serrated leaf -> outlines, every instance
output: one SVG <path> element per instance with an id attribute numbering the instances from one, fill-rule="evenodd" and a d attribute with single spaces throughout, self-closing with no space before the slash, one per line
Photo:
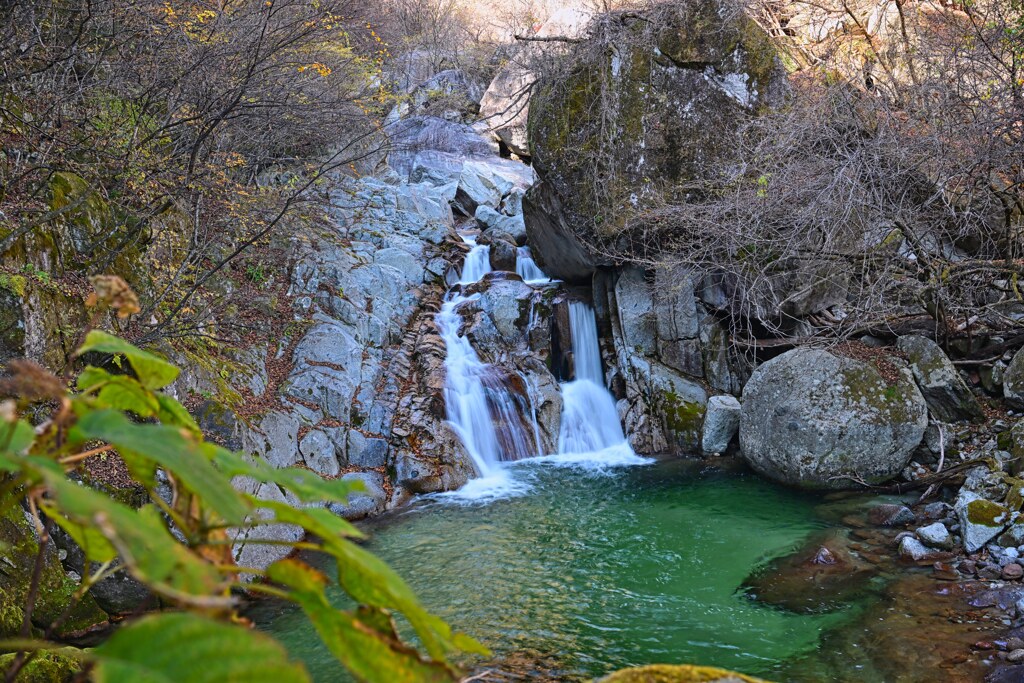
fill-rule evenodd
<path id="1" fill-rule="evenodd" d="M 122 414 L 111 410 L 100 410 L 81 417 L 75 426 L 75 431 L 86 438 L 103 440 L 115 446 L 127 461 L 136 458 L 152 462 L 169 471 L 188 489 L 201 498 L 203 503 L 216 512 L 229 524 L 238 525 L 242 524 L 249 510 L 242 496 L 232 486 L 229 478 L 217 470 L 210 461 L 200 443 L 173 426 L 135 424 Z"/>
<path id="2" fill-rule="evenodd" d="M 230 583 L 217 568 L 192 553 L 169 532 L 159 511 L 151 504 L 136 510 L 119 503 L 92 489 L 68 480 L 63 474 L 46 471 L 42 473 L 58 508 L 72 521 L 81 526 L 92 526 L 103 535 L 117 551 L 130 574 L 164 596 L 184 602 L 192 601 L 203 604 L 228 602 L 227 598 L 220 598 Z"/>
<path id="3" fill-rule="evenodd" d="M 92 679 L 98 683 L 307 683 L 311 680 L 301 663 L 289 661 L 285 648 L 268 636 L 240 626 L 226 624 L 192 614 L 167 613 L 147 617 L 120 629 L 109 639 L 92 652 L 96 662 Z"/>
<path id="4" fill-rule="evenodd" d="M 129 411 L 141 417 L 146 418 L 156 416 L 159 409 L 159 404 L 155 395 L 146 389 L 138 382 L 132 378 L 124 376 L 111 376 L 110 380 L 97 392 L 97 397 L 102 407 L 123 411 Z"/>
<path id="5" fill-rule="evenodd" d="M 176 379 L 180 372 L 178 368 L 165 360 L 151 353 L 142 350 L 119 338 L 99 330 L 92 330 L 87 336 L 84 343 L 77 352 L 77 356 L 90 351 L 114 354 L 122 354 L 129 360 L 135 373 L 143 385 L 150 389 L 159 389 L 165 387 Z"/>
<path id="6" fill-rule="evenodd" d="M 289 588 L 293 600 L 298 603 L 311 621 L 321 639 L 334 656 L 360 680 L 371 683 L 443 683 L 457 680 L 456 672 L 442 661 L 425 661 L 411 648 L 377 630 L 373 624 L 363 623 L 351 613 L 335 609 L 328 600 L 324 592 L 325 581 L 320 573 L 296 560 L 281 560 L 268 567 L 268 577 L 273 581 Z"/>
<path id="7" fill-rule="evenodd" d="M 242 476 L 249 477 L 263 483 L 274 483 L 292 493 L 302 502 L 331 502 L 346 503 L 350 493 L 363 490 L 362 482 L 339 479 L 327 480 L 309 470 L 297 468 L 276 468 L 258 457 L 248 460 L 241 455 L 206 442 L 203 447 L 222 473 L 230 477 Z"/>
<path id="8" fill-rule="evenodd" d="M 348 523 L 323 508 L 296 509 L 285 504 L 260 500 L 259 505 L 274 510 L 276 520 L 297 525 L 321 538 L 324 551 L 333 556 L 337 562 L 339 584 L 353 599 L 362 604 L 401 612 L 415 629 L 431 657 L 442 661 L 449 652 L 458 650 L 486 655 L 490 652 L 474 639 L 463 634 L 453 634 L 449 625 L 423 608 L 409 586 L 387 564 L 371 553 L 344 538 L 352 535 L 343 531 Z"/>
<path id="9" fill-rule="evenodd" d="M 44 503 L 41 507 L 48 517 L 60 526 L 75 542 L 82 549 L 88 562 L 104 563 L 113 560 L 117 555 L 117 551 L 95 526 L 76 523 L 64 516 L 56 506 Z"/>
<path id="10" fill-rule="evenodd" d="M 157 418 L 165 425 L 182 427 L 196 434 L 200 434 L 201 430 L 187 410 L 175 399 L 165 394 L 157 393 L 158 409 Z"/>

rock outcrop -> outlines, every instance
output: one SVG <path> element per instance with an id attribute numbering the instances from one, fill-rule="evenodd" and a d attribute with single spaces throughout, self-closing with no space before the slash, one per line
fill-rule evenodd
<path id="1" fill-rule="evenodd" d="M 746 15 L 727 12 L 720 0 L 697 0 L 662 9 L 656 21 L 632 13 L 612 14 L 602 26 L 605 43 L 585 43 L 566 58 L 572 60 L 559 74 L 538 82 L 530 101 L 529 145 L 541 181 L 528 192 L 524 208 L 530 246 L 539 257 L 540 266 L 554 277 L 582 283 L 603 260 L 586 247 L 589 240 L 613 238 L 628 214 L 655 197 L 666 184 L 682 183 L 709 170 L 713 161 L 733 151 L 734 137 L 744 117 L 782 99 L 786 80 L 767 36 Z"/>
<path id="2" fill-rule="evenodd" d="M 786 484 L 815 489 L 839 489 L 884 481 L 898 474 L 909 461 L 914 450 L 921 443 L 927 424 L 927 406 L 908 370 L 900 370 L 892 381 L 885 380 L 875 368 L 864 362 L 809 348 L 790 351 L 757 367 L 744 389 L 740 429 L 740 444 L 743 457 L 757 472 Z"/>
<path id="3" fill-rule="evenodd" d="M 942 422 L 952 422 L 962 420 L 983 421 L 984 414 L 980 405 L 947 356 L 935 342 L 920 336 L 909 335 L 899 338 L 897 346 L 907 357 L 916 382 L 929 407 L 932 417 Z"/>

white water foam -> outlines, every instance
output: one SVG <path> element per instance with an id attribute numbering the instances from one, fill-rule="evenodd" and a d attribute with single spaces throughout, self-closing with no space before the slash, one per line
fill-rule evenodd
<path id="1" fill-rule="evenodd" d="M 627 442 L 620 425 L 613 398 L 604 386 L 595 316 L 591 308 L 582 302 L 571 302 L 569 311 L 575 371 L 575 381 L 562 384 L 563 409 L 557 454 L 539 455 L 539 429 L 534 411 L 535 399 L 533 388 L 526 377 L 529 407 L 525 409 L 507 387 L 501 370 L 482 362 L 467 338 L 459 335 L 462 320 L 457 310 L 460 304 L 472 300 L 457 289 L 449 292 L 435 320 L 446 347 L 446 377 L 445 396 L 448 419 L 474 463 L 478 476 L 456 491 L 437 494 L 433 497 L 460 503 L 478 503 L 525 494 L 531 489 L 526 471 L 511 464 L 528 463 L 573 467 L 592 472 L 604 472 L 617 467 L 645 464 L 653 461 L 636 455 Z M 462 287 L 477 282 L 491 271 L 488 246 L 476 245 L 472 238 L 464 238 L 473 247 L 466 257 L 459 283 Z M 517 268 L 524 280 L 542 283 L 550 281 L 531 259 L 528 248 L 521 248 Z"/>
<path id="2" fill-rule="evenodd" d="M 544 284 L 553 282 L 537 265 L 528 246 L 517 247 L 516 272 L 523 280 L 529 284 Z"/>

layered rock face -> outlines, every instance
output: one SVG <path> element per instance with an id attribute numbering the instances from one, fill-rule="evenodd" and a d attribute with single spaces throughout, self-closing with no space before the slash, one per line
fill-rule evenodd
<path id="1" fill-rule="evenodd" d="M 718 0 L 697 0 L 662 9 L 656 20 L 630 13 L 613 13 L 599 26 L 606 49 L 576 49 L 565 72 L 536 84 L 530 103 L 529 129 L 530 149 L 540 180 L 525 197 L 525 213 L 530 245 L 540 258 L 540 265 L 554 277 L 584 283 L 603 260 L 585 246 L 591 238 L 611 238 L 631 211 L 657 195 L 662 187 L 694 178 L 711 169 L 711 162 L 731 152 L 737 130 L 744 116 L 782 100 L 787 81 L 766 35 L 745 14 L 731 12 Z"/>

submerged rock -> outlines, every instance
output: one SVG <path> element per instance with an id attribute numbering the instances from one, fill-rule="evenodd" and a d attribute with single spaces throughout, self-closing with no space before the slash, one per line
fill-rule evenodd
<path id="1" fill-rule="evenodd" d="M 758 366 L 744 389 L 740 428 L 741 455 L 755 470 L 782 483 L 815 489 L 839 489 L 884 481 L 898 474 L 907 465 L 915 448 L 921 443 L 927 424 L 927 404 L 905 370 L 892 384 L 886 382 L 875 368 L 863 362 L 815 349 L 796 349 Z"/>
<path id="2" fill-rule="evenodd" d="M 875 568 L 852 553 L 845 537 L 835 532 L 814 535 L 803 547 L 791 554 L 775 559 L 754 571 L 743 583 L 742 589 L 752 600 L 798 613 L 826 612 L 840 609 L 861 595 L 867 583 L 876 572 Z"/>
<path id="3" fill-rule="evenodd" d="M 650 665 L 628 669 L 620 670 L 600 679 L 599 683 L 768 683 L 763 680 L 719 668 L 687 665 Z"/>

